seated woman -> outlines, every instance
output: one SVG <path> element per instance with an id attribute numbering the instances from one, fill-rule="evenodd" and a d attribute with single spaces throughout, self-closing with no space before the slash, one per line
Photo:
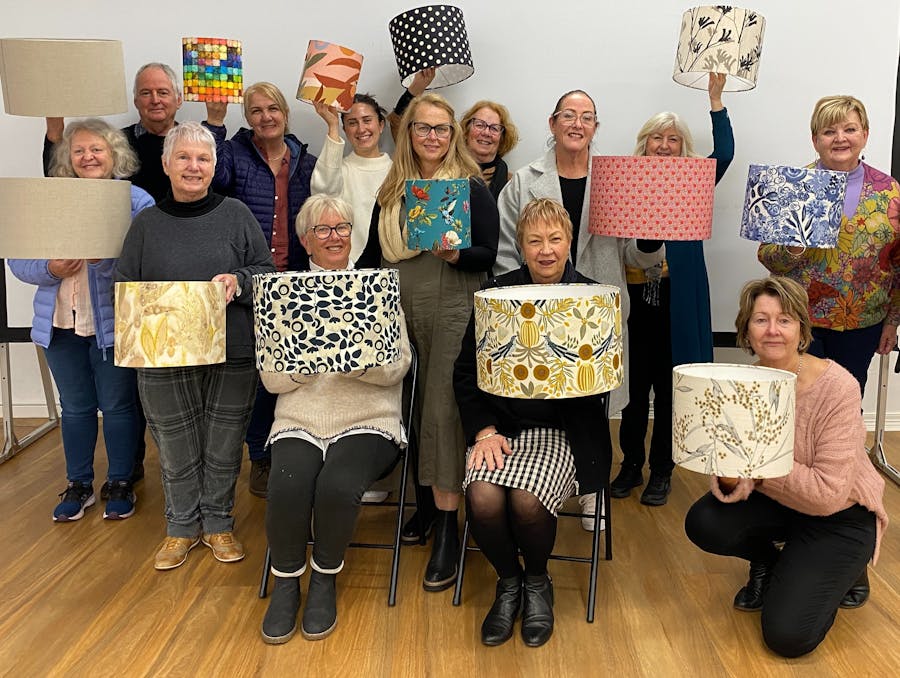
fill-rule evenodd
<path id="1" fill-rule="evenodd" d="M 351 538 L 363 493 L 395 463 L 402 439 L 401 422 L 402 380 L 410 365 L 411 356 L 404 318 L 400 313 L 401 357 L 396 363 L 360 371 L 309 375 L 260 373 L 267 390 L 278 395 L 271 436 L 272 460 L 266 516 L 266 528 L 276 582 L 262 626 L 263 641 L 272 644 L 286 643 L 294 634 L 301 597 L 299 579 L 306 569 L 306 548 L 312 529 L 315 539 L 310 562 L 312 570 L 301 628 L 305 639 L 322 639 L 332 632 L 337 622 L 335 576 L 343 568 L 345 551 Z M 310 257 L 312 271 L 350 269 L 352 207 L 341 199 L 315 193 L 306 202 L 297 217 L 297 232 Z"/>
<path id="2" fill-rule="evenodd" d="M 518 612 L 523 608 L 522 635 L 525 644 L 536 648 L 550 639 L 553 627 L 553 590 L 546 566 L 555 541 L 558 509 L 577 489 L 584 494 L 598 492 L 610 475 L 611 441 L 602 395 L 563 400 L 522 400 L 488 395 L 477 387 L 474 316 L 470 320 L 454 370 L 454 388 L 468 445 L 465 486 L 467 513 L 473 537 L 499 575 L 496 598 L 483 623 L 480 636 L 484 645 L 498 645 L 510 638 Z M 516 238 L 525 263 L 521 268 L 488 281 L 484 288 L 529 284 L 586 283 L 594 282 L 575 271 L 568 259 L 573 231 L 567 211 L 556 201 L 539 197 L 526 205 L 516 227 Z M 524 574 L 518 555 L 523 554 Z"/>
<path id="3" fill-rule="evenodd" d="M 115 276 L 118 281 L 215 281 L 224 283 L 226 302 L 226 362 L 199 366 L 137 369 L 137 381 L 148 424 L 159 449 L 168 533 L 155 558 L 156 570 L 174 569 L 184 563 L 190 550 L 202 540 L 220 562 L 235 562 L 244 558 L 243 546 L 233 537 L 234 490 L 240 468 L 242 448 L 257 388 L 252 312 L 252 275 L 275 271 L 266 240 L 250 210 L 240 201 L 218 195 L 209 190 L 216 163 L 216 145 L 212 134 L 196 122 L 185 122 L 169 130 L 164 141 L 162 164 L 171 182 L 171 196 L 138 214 L 126 235 Z"/>
<path id="4" fill-rule="evenodd" d="M 782 656 L 795 657 L 815 650 L 833 624 L 838 607 L 859 607 L 868 596 L 867 561 L 877 561 L 880 540 L 888 521 L 883 505 L 884 482 L 866 456 L 859 385 L 852 375 L 833 360 L 824 360 L 805 353 L 812 339 L 807 294 L 798 283 L 782 276 L 753 281 L 743 287 L 736 325 L 739 346 L 760 358 L 757 364 L 797 373 L 794 466 L 786 477 L 760 480 L 711 477 L 711 491 L 695 503 L 686 516 L 685 529 L 690 539 L 706 552 L 739 557 L 750 561 L 750 580 L 735 596 L 734 607 L 746 611 L 762 610 L 762 635 L 769 648 Z"/>

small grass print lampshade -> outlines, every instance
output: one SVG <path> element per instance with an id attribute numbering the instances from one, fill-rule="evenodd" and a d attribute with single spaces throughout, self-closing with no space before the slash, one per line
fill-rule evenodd
<path id="1" fill-rule="evenodd" d="M 618 287 L 596 284 L 562 284 L 513 286 L 476 291 L 474 301 L 476 340 L 477 379 L 480 390 L 499 396 L 527 399 L 582 397 L 611 391 L 621 385 L 624 377 L 620 295 Z"/>
<path id="2" fill-rule="evenodd" d="M 436 68 L 435 77 L 429 88 L 438 88 L 456 84 L 470 77 L 474 70 L 462 9 L 451 5 L 430 5 L 409 10 L 394 17 L 389 23 L 389 30 L 402 85 L 408 87 L 416 73 L 426 68 Z"/>
<path id="3" fill-rule="evenodd" d="M 353 100 L 361 73 L 363 55 L 347 47 L 324 41 L 310 40 L 304 62 L 304 67 L 297 93 L 297 99 L 311 103 L 322 102 L 334 107 L 346 113 L 353 104 Z"/>
<path id="4" fill-rule="evenodd" d="M 183 81 L 184 101 L 191 101 L 227 103 L 243 103 L 243 78 L 242 45 L 240 40 L 220 38 L 186 37 L 182 39 L 183 67 Z"/>

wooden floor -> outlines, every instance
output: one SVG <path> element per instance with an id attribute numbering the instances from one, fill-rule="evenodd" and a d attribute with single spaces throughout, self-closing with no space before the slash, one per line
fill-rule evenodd
<path id="1" fill-rule="evenodd" d="M 887 533 L 878 567 L 870 572 L 872 598 L 861 610 L 841 611 L 827 639 L 812 655 L 788 661 L 768 653 L 761 641 L 758 615 L 734 611 L 730 601 L 747 576 L 745 562 L 702 554 L 684 537 L 682 521 L 689 504 L 705 490 L 705 478 L 677 469 L 669 505 L 657 509 L 640 505 L 637 496 L 613 501 L 614 560 L 601 561 L 596 623 L 586 624 L 587 566 L 551 562 L 556 596 L 556 629 L 550 642 L 539 650 L 526 647 L 517 636 L 500 648 L 484 648 L 478 641 L 480 623 L 493 598 L 493 576 L 481 554 L 470 555 L 462 607 L 451 607 L 452 590 L 437 594 L 424 593 L 419 582 L 428 556 L 427 547 L 406 547 L 402 553 L 397 607 L 386 607 L 390 552 L 351 550 L 338 581 L 338 627 L 326 641 L 308 642 L 298 634 L 285 646 L 266 646 L 258 630 L 268 602 L 256 597 L 265 543 L 263 531 L 264 502 L 248 494 L 246 462 L 237 488 L 236 533 L 246 546 L 247 558 L 238 564 L 219 564 L 208 549 L 198 546 L 183 567 L 167 572 L 155 572 L 151 561 L 165 533 L 156 449 L 148 454 L 147 477 L 139 486 L 137 514 L 123 522 L 103 521 L 100 502 L 79 522 L 55 525 L 49 517 L 65 482 L 63 457 L 57 430 L 0 467 L 0 559 L 0 675 L 19 676 L 512 676 L 872 676 L 897 675 L 900 664 L 900 542 L 895 525 Z M 576 519 L 562 519 L 558 541 L 560 548 L 588 553 L 589 541 Z M 360 523 L 360 535 L 379 537 L 390 533 L 390 510 L 366 509 Z M 888 482 L 885 500 L 889 515 L 900 517 L 900 488 Z M 889 457 L 900 462 L 900 433 L 887 434 Z M 105 475 L 105 460 L 97 458 L 97 477 Z"/>

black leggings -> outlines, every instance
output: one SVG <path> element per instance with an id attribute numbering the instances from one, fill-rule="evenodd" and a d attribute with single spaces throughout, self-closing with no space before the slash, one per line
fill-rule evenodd
<path id="1" fill-rule="evenodd" d="M 842 598 L 864 570 L 874 551 L 876 532 L 875 514 L 858 504 L 828 516 L 810 516 L 788 508 L 759 492 L 755 492 L 745 501 L 725 505 L 708 493 L 692 506 L 685 519 L 685 530 L 690 540 L 705 551 L 773 565 L 769 586 L 764 596 L 762 612 L 762 633 L 768 648 L 785 657 L 797 657 L 812 651 L 823 639 L 832 625 Z M 783 540 L 784 546 L 780 553 L 772 544 Z"/>
<path id="2" fill-rule="evenodd" d="M 387 472 L 398 457 L 398 449 L 394 442 L 377 434 L 359 434 L 343 437 L 330 445 L 324 459 L 320 448 L 300 438 L 281 438 L 272 445 L 272 464 L 269 477 L 266 517 L 266 529 L 274 569 L 285 575 L 299 574 L 306 562 L 306 549 L 310 534 L 310 517 L 314 520 L 314 536 L 313 559 L 320 569 L 332 570 L 340 568 L 355 525 L 362 495 L 372 483 Z"/>

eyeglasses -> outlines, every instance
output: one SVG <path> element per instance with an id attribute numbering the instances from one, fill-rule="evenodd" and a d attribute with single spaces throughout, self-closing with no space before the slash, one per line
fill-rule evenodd
<path id="1" fill-rule="evenodd" d="M 410 126 L 416 135 L 421 138 L 427 138 L 433 130 L 438 139 L 446 139 L 450 137 L 453 129 L 450 124 L 429 125 L 429 124 L 421 122 L 411 122 Z"/>
<path id="2" fill-rule="evenodd" d="M 583 113 L 579 116 L 573 109 L 564 109 L 553 114 L 553 117 L 555 117 L 565 125 L 573 125 L 579 117 L 583 126 L 593 126 L 597 124 L 597 118 L 596 114 L 588 112 Z"/>
<path id="3" fill-rule="evenodd" d="M 316 225 L 308 229 L 313 232 L 317 239 L 322 240 L 326 240 L 330 238 L 333 231 L 340 237 L 345 238 L 351 236 L 352 226 L 351 222 L 342 222 L 332 226 L 322 224 Z"/>
<path id="4" fill-rule="evenodd" d="M 491 136 L 499 136 L 505 131 L 505 127 L 500 124 L 490 124 L 483 120 L 477 118 L 473 118 L 469 121 L 469 125 L 477 131 L 482 132 L 488 130 Z"/>

